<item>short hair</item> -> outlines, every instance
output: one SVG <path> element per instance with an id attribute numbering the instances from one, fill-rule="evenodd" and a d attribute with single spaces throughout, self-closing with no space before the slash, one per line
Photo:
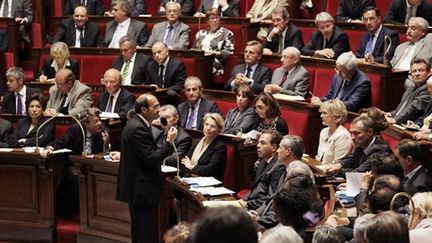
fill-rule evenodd
<path id="1" fill-rule="evenodd" d="M 130 35 L 126 35 L 122 37 L 121 37 L 118 42 L 119 44 L 120 45 L 124 43 L 125 42 L 129 42 L 129 44 L 132 48 L 136 48 L 137 46 L 137 41 L 129 36 Z"/>
<path id="2" fill-rule="evenodd" d="M 305 189 L 298 187 L 286 187 L 277 192 L 273 200 L 273 208 L 278 218 L 283 225 L 291 226 L 298 232 L 307 227 L 307 223 L 303 217 L 304 214 L 311 209 L 313 199 L 309 192 Z"/>
<path id="3" fill-rule="evenodd" d="M 276 242 L 281 243 L 303 243 L 303 240 L 292 227 L 288 226 L 276 226 L 265 231 L 262 236 L 261 240 L 258 242 L 263 243 L 272 243 Z"/>
<path id="4" fill-rule="evenodd" d="M 334 23 L 334 18 L 327 12 L 321 12 L 317 14 L 315 18 L 315 25 L 318 25 L 319 22 L 330 22 Z"/>
<path id="5" fill-rule="evenodd" d="M 210 119 L 214 120 L 219 130 L 222 130 L 224 125 L 224 120 L 222 116 L 218 113 L 207 113 L 204 115 L 203 122 L 204 120 L 204 124 L 206 120 Z"/>
<path id="6" fill-rule="evenodd" d="M 337 58 L 336 63 L 338 65 L 344 66 L 347 70 L 352 71 L 356 70 L 358 67 L 358 62 L 356 57 L 350 50 L 349 52 L 345 52 L 343 53 Z"/>
<path id="7" fill-rule="evenodd" d="M 412 59 L 410 65 L 411 67 L 414 64 L 424 64 L 429 72 L 430 68 L 431 70 L 431 66 L 430 62 L 423 58 L 419 57 L 416 57 Z"/>
<path id="8" fill-rule="evenodd" d="M 136 99 L 134 106 L 135 108 L 135 114 L 139 114 L 141 113 L 141 109 L 144 108 L 148 109 L 149 107 L 149 100 L 148 96 L 144 95 L 141 96 Z"/>
<path id="9" fill-rule="evenodd" d="M 420 192 L 415 194 L 412 198 L 415 208 L 418 208 L 420 211 L 420 215 L 422 219 L 428 218 L 432 218 L 432 192 Z M 412 205 L 410 205 L 411 207 L 411 214 L 413 214 L 412 209 Z"/>
<path id="10" fill-rule="evenodd" d="M 209 243 L 236 243 L 240 242 L 245 243 L 256 243 L 258 240 L 256 227 L 251 217 L 247 214 L 245 209 L 229 206 L 228 207 L 208 208 L 204 212 L 194 223 L 191 228 L 190 243 L 200 243 L 204 242 Z"/>
<path id="11" fill-rule="evenodd" d="M 305 163 L 299 160 L 297 160 L 290 163 L 289 164 L 286 169 L 287 170 L 287 174 L 286 176 L 287 178 L 291 178 L 301 174 L 301 175 L 305 175 L 309 177 L 312 181 L 314 184 L 315 182 L 314 175 L 312 171 L 309 166 Z"/>
<path id="12" fill-rule="evenodd" d="M 393 211 L 385 211 L 387 212 L 382 212 L 376 215 L 371 219 L 367 225 L 364 233 L 364 237 L 367 243 L 409 243 L 409 232 L 407 224 L 405 220 L 397 213 Z"/>
<path id="13" fill-rule="evenodd" d="M 258 54 L 262 55 L 263 53 L 264 46 L 260 42 L 256 40 L 251 40 L 253 41 L 248 41 L 246 44 L 246 46 L 256 46 L 258 49 Z"/>
<path id="14" fill-rule="evenodd" d="M 280 7 L 276 7 L 272 12 L 272 14 L 281 14 L 283 19 L 286 21 L 287 19 L 288 21 L 290 16 L 288 11 L 286 7 L 278 6 Z"/>
<path id="15" fill-rule="evenodd" d="M 6 72 L 5 76 L 14 78 L 19 81 L 24 81 L 24 70 L 20 67 L 10 67 Z"/>
<path id="16" fill-rule="evenodd" d="M 302 138 L 300 136 L 294 135 L 285 135 L 281 141 L 280 144 L 280 146 L 284 147 L 286 149 L 290 149 L 291 151 L 297 159 L 301 159 L 305 150 L 304 142 Z"/>
<path id="17" fill-rule="evenodd" d="M 248 99 L 251 103 L 252 103 L 255 97 L 255 93 L 254 91 L 249 85 L 243 84 L 244 85 L 240 85 L 235 91 L 236 96 L 237 95 L 240 94 L 244 94 Z"/>
<path id="18" fill-rule="evenodd" d="M 257 101 L 260 101 L 265 104 L 268 108 L 266 115 L 268 117 L 277 117 L 281 115 L 281 113 L 279 103 L 273 96 L 272 94 L 265 92 L 263 92 L 260 94 L 254 99 L 253 103 L 254 107 Z"/>
<path id="19" fill-rule="evenodd" d="M 200 89 L 201 87 L 202 89 L 203 85 L 200 79 L 196 76 L 190 76 L 188 77 L 187 77 L 184 83 L 184 85 L 185 87 L 188 82 L 197 82 Z"/>
<path id="20" fill-rule="evenodd" d="M 115 0 L 112 2 L 112 6 L 114 6 L 118 5 L 120 9 L 124 11 L 128 17 L 131 17 L 132 15 L 132 10 L 133 10 L 131 5 L 129 1 L 127 0 Z"/>
<path id="21" fill-rule="evenodd" d="M 343 234 L 335 227 L 330 225 L 319 225 L 315 230 L 315 231 L 313 235 L 312 243 L 343 243 L 345 242 L 345 238 Z"/>
<path id="22" fill-rule="evenodd" d="M 166 10 L 169 6 L 173 6 L 177 8 L 177 10 L 179 10 L 180 12 L 181 8 L 181 4 L 175 1 L 168 1 L 165 6 Z"/>
<path id="23" fill-rule="evenodd" d="M 53 43 L 50 49 L 50 55 L 52 56 L 56 55 L 60 55 L 64 60 L 68 59 L 70 56 L 69 48 L 68 47 L 66 43 L 62 42 L 57 42 Z"/>
<path id="24" fill-rule="evenodd" d="M 282 51 L 288 51 L 289 53 L 297 58 L 298 58 L 299 63 L 301 60 L 301 53 L 299 49 L 293 46 L 290 46 L 286 48 Z"/>
<path id="25" fill-rule="evenodd" d="M 371 11 L 375 11 L 376 16 L 378 17 L 382 16 L 381 15 L 380 9 L 374 6 L 370 6 L 366 7 L 363 11 L 362 15 L 364 15 L 366 12 Z"/>
<path id="26" fill-rule="evenodd" d="M 221 15 L 219 9 L 217 8 L 209 8 L 206 12 L 205 14 L 206 18 L 207 19 L 208 19 L 212 16 L 217 15 L 215 16 L 219 16 Z"/>
<path id="27" fill-rule="evenodd" d="M 101 112 L 102 113 L 100 109 L 92 107 L 90 108 L 89 108 L 84 111 L 79 115 L 80 121 L 82 124 L 87 123 L 89 122 L 91 117 L 100 117 Z"/>
<path id="28" fill-rule="evenodd" d="M 372 213 L 376 213 L 385 211 L 390 210 L 390 204 L 393 197 L 396 193 L 397 192 L 387 187 L 382 187 L 382 188 L 374 190 L 371 193 L 368 197 L 368 207 L 370 212 Z"/>
<path id="29" fill-rule="evenodd" d="M 378 190 L 382 188 L 388 188 L 396 192 L 400 192 L 403 191 L 403 185 L 399 177 L 398 177 L 394 175 L 386 174 L 384 175 L 379 175 L 374 181 L 374 185 L 373 183 L 374 189 L 374 190 Z"/>
<path id="30" fill-rule="evenodd" d="M 75 82 L 76 78 L 75 74 L 70 69 L 66 68 L 62 68 L 57 71 L 56 75 L 57 77 L 57 74 L 61 74 L 64 73 L 65 75 L 65 83 L 74 82 Z"/>
<path id="31" fill-rule="evenodd" d="M 376 107 L 370 107 L 368 108 L 364 108 L 360 109 L 359 114 L 367 116 L 372 119 L 375 124 L 373 129 L 377 134 L 384 130 L 388 128 L 389 124 L 387 120 L 383 111 Z"/>
<path id="32" fill-rule="evenodd" d="M 400 178 L 403 176 L 403 170 L 401 165 L 399 161 L 396 156 L 392 153 L 388 152 L 385 152 L 381 153 L 376 153 L 371 156 L 371 170 L 377 175 L 386 175 L 384 174 L 394 175 Z"/>
<path id="33" fill-rule="evenodd" d="M 408 158 L 406 157 L 411 156 L 415 162 L 417 162 L 421 161 L 422 156 L 422 152 L 421 148 L 417 142 L 410 139 L 403 139 L 396 145 L 396 149 L 401 157 L 404 158 Z"/>
<path id="34" fill-rule="evenodd" d="M 408 20 L 410 21 L 414 21 L 417 22 L 417 23 L 420 27 L 423 32 L 427 33 L 429 26 L 429 24 L 427 20 L 421 17 L 412 17 Z"/>
<path id="35" fill-rule="evenodd" d="M 46 108 L 47 103 L 47 99 L 42 94 L 38 93 L 33 93 L 35 94 L 29 95 L 31 96 L 27 98 L 25 103 L 27 110 L 29 107 L 31 102 L 35 100 L 39 102 L 43 110 L 47 109 Z"/>
<path id="36" fill-rule="evenodd" d="M 261 135 L 264 134 L 268 134 L 271 138 L 271 144 L 276 146 L 279 147 L 280 141 L 281 141 L 283 137 L 278 131 L 269 129 L 267 129 L 262 131 Z"/>
<path id="37" fill-rule="evenodd" d="M 167 105 L 164 105 L 159 108 L 159 112 L 164 111 L 168 111 L 173 115 L 175 116 L 178 115 L 178 111 L 177 111 L 176 107 L 170 104 L 165 104 Z"/>
<path id="38" fill-rule="evenodd" d="M 353 229 L 353 233 L 355 238 L 360 237 L 363 239 L 364 239 L 364 232 L 369 222 L 369 221 L 376 215 L 371 213 L 367 213 L 357 217 L 357 218 L 354 223 Z"/>
<path id="39" fill-rule="evenodd" d="M 352 120 L 351 124 L 360 123 L 363 131 L 368 131 L 370 129 L 374 130 L 375 124 L 373 120 L 370 117 L 366 116 L 358 116 Z"/>
<path id="40" fill-rule="evenodd" d="M 182 221 L 173 226 L 166 231 L 163 237 L 166 243 L 166 239 L 168 238 L 172 238 L 174 243 L 185 243 L 190 233 L 190 224 L 187 222 Z"/>
<path id="41" fill-rule="evenodd" d="M 320 107 L 320 111 L 326 111 L 335 121 L 338 125 L 343 125 L 347 119 L 348 113 L 346 106 L 343 102 L 338 99 L 331 99 L 333 100 L 328 100 L 322 103 Z"/>

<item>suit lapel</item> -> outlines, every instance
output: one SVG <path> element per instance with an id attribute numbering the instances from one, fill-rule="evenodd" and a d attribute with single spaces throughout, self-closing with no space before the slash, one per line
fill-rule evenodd
<path id="1" fill-rule="evenodd" d="M 420 42 L 416 48 L 413 54 L 413 57 L 416 57 L 420 51 L 421 50 L 422 50 L 425 44 L 424 39 L 424 38 L 420 40 Z"/>
<path id="2" fill-rule="evenodd" d="M 259 63 L 256 68 L 253 74 L 253 80 L 255 81 L 259 80 L 259 78 L 261 75 L 261 63 Z"/>

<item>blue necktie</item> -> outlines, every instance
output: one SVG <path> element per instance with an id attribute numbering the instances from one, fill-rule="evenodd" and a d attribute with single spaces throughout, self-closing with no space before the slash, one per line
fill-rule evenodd
<path id="1" fill-rule="evenodd" d="M 374 35 L 372 34 L 370 34 L 369 39 L 367 43 L 366 48 L 364 54 L 368 53 L 372 53 L 373 51 L 373 43 Z"/>
<path id="2" fill-rule="evenodd" d="M 170 25 L 169 24 L 167 34 L 165 38 L 165 44 L 169 47 L 173 46 L 172 45 L 172 37 L 173 27 L 174 26 Z"/>

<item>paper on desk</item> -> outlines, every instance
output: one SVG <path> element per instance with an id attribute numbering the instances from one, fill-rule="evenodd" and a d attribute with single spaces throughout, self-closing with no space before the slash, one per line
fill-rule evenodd
<path id="1" fill-rule="evenodd" d="M 55 150 L 51 153 L 53 154 L 68 153 L 74 152 L 72 150 L 64 148 L 65 149 L 61 149 Z"/>
<path id="2" fill-rule="evenodd" d="M 288 95 L 279 93 L 277 94 L 273 94 L 273 97 L 280 100 L 284 100 L 291 101 L 295 100 L 296 101 L 303 101 L 305 100 L 304 97 L 295 95 Z"/>
<path id="3" fill-rule="evenodd" d="M 172 166 L 162 165 L 161 166 L 161 172 L 165 173 L 176 172 L 177 170 L 177 168 Z"/>
<path id="4" fill-rule="evenodd" d="M 200 193 L 204 195 L 217 196 L 221 195 L 234 194 L 234 191 L 228 189 L 224 187 L 215 187 L 212 186 L 208 187 L 194 187 L 189 190 Z"/>
<path id="5" fill-rule="evenodd" d="M 242 138 L 246 139 L 249 138 L 256 140 L 258 138 L 259 134 L 260 133 L 256 130 L 253 130 L 247 133 L 242 135 Z"/>
<path id="6" fill-rule="evenodd" d="M 197 187 L 204 187 L 218 185 L 222 184 L 222 182 L 218 180 L 213 177 L 190 177 L 182 179 L 192 187 L 194 186 Z"/>
<path id="7" fill-rule="evenodd" d="M 206 201 L 202 201 L 203 206 L 206 207 L 225 207 L 230 206 L 237 207 L 241 207 L 241 205 L 238 200 L 210 200 Z"/>
<path id="8" fill-rule="evenodd" d="M 346 178 L 347 184 L 346 191 L 346 195 L 350 197 L 355 197 L 360 191 L 362 178 L 363 178 L 364 173 L 358 172 L 346 172 Z"/>
<path id="9" fill-rule="evenodd" d="M 116 119 L 120 118 L 118 114 L 117 113 L 107 112 L 102 112 L 100 115 L 101 118 L 118 118 Z"/>
<path id="10" fill-rule="evenodd" d="M 0 148 L 0 152 L 12 152 L 13 150 L 13 148 Z"/>

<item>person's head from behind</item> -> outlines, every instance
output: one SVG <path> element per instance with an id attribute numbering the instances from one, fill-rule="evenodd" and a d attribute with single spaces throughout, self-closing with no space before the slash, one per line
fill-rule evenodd
<path id="1" fill-rule="evenodd" d="M 388 188 L 392 190 L 397 193 L 403 191 L 403 186 L 401 181 L 400 178 L 394 175 L 389 174 L 385 174 L 383 175 L 379 175 L 374 181 L 373 187 L 372 190 L 378 190 L 382 188 Z"/>
<path id="2" fill-rule="evenodd" d="M 179 222 L 166 231 L 163 237 L 165 243 L 186 243 L 190 233 L 190 226 L 188 222 Z"/>
<path id="3" fill-rule="evenodd" d="M 60 68 L 62 68 L 66 61 L 67 60 L 69 59 L 70 55 L 69 49 L 66 43 L 62 42 L 57 42 L 53 43 L 50 49 L 50 54 L 59 67 Z"/>
<path id="4" fill-rule="evenodd" d="M 69 69 L 63 68 L 58 70 L 55 76 L 55 82 L 58 90 L 63 94 L 67 94 L 71 90 L 75 83 L 75 74 Z"/>
<path id="5" fill-rule="evenodd" d="M 388 174 L 398 176 L 396 177 L 402 178 L 403 176 L 403 170 L 401 165 L 399 161 L 396 156 L 389 152 L 384 152 L 386 153 L 378 153 L 371 156 L 371 169 L 372 175 L 373 175 L 375 179 L 377 176 L 384 175 Z"/>
<path id="6" fill-rule="evenodd" d="M 313 236 L 312 243 L 344 243 L 345 239 L 344 235 L 333 226 L 329 225 L 321 225 L 316 228 L 314 233 Z"/>
<path id="7" fill-rule="evenodd" d="M 351 79 L 357 70 L 358 66 L 358 61 L 355 55 L 350 51 L 348 52 L 343 53 L 337 58 L 336 63 L 336 67 L 335 69 L 338 74 L 341 78 L 343 80 L 351 80 Z"/>
<path id="8" fill-rule="evenodd" d="M 303 243 L 303 240 L 292 227 L 288 226 L 277 226 L 272 228 L 265 231 L 262 236 L 260 243 Z"/>
<path id="9" fill-rule="evenodd" d="M 387 212 L 382 212 L 376 215 L 371 219 L 367 225 L 365 230 L 364 235 L 365 242 L 370 243 L 409 243 L 409 234 L 407 224 L 403 218 L 397 213 L 393 211 L 385 211 Z"/>
<path id="10" fill-rule="evenodd" d="M 192 225 L 189 241 L 191 243 L 236 243 L 240 242 L 245 243 L 257 243 L 257 229 L 252 219 L 243 208 L 230 207 L 210 208 L 206 209 L 199 219 Z"/>
<path id="11" fill-rule="evenodd" d="M 23 88 L 24 84 L 24 70 L 20 67 L 12 67 L 7 70 L 5 75 L 7 80 L 7 82 L 6 83 L 9 91 L 18 92 Z"/>
<path id="12" fill-rule="evenodd" d="M 313 173 L 309 166 L 305 163 L 299 160 L 298 160 L 291 162 L 288 166 L 286 170 L 287 170 L 287 178 L 291 178 L 295 177 L 299 175 L 304 175 L 309 177 L 312 181 L 312 183 L 315 183 Z"/>
<path id="13" fill-rule="evenodd" d="M 254 101 L 254 107 L 258 116 L 260 119 L 275 118 L 281 115 L 280 107 L 278 101 L 269 93 L 263 92 L 257 96 Z"/>
<path id="14" fill-rule="evenodd" d="M 93 135 L 102 131 L 102 123 L 100 117 L 101 111 L 97 108 L 89 108 L 80 114 L 80 121 L 84 126 L 88 132 L 89 132 Z"/>
<path id="15" fill-rule="evenodd" d="M 257 147 L 257 151 L 258 157 L 264 159 L 268 161 L 277 151 L 279 144 L 282 139 L 282 137 L 278 131 L 274 130 L 264 130 L 261 134 L 258 140 Z"/>
<path id="16" fill-rule="evenodd" d="M 321 118 L 324 126 L 336 126 L 343 125 L 347 119 L 348 113 L 346 106 L 343 102 L 338 99 L 334 99 L 332 100 L 328 100 L 322 103 L 320 107 Z"/>
<path id="17" fill-rule="evenodd" d="M 380 132 L 386 130 L 389 125 L 389 124 L 385 116 L 385 114 L 383 111 L 376 107 L 368 107 L 370 108 L 366 108 L 360 109 L 359 114 L 363 116 L 366 116 L 372 119 L 372 120 L 375 124 L 373 128 L 376 134 L 379 134 Z"/>
<path id="18" fill-rule="evenodd" d="M 307 226 L 307 224 L 303 217 L 303 216 L 311 207 L 312 202 L 312 198 L 309 192 L 305 189 L 298 187 L 288 187 L 279 191 L 275 196 L 273 200 L 273 209 L 279 222 L 283 225 L 287 226 L 291 226 L 298 232 L 304 230 Z"/>
<path id="19" fill-rule="evenodd" d="M 186 78 L 184 85 L 184 88 L 185 94 L 188 100 L 191 105 L 195 105 L 201 98 L 202 94 L 202 83 L 200 79 L 198 77 L 194 76 L 188 76 L 190 77 Z"/>
<path id="20" fill-rule="evenodd" d="M 369 212 L 374 213 L 384 212 L 385 211 L 390 210 L 390 207 L 391 201 L 396 192 L 388 187 L 384 187 L 382 188 L 373 190 L 371 194 L 369 195 L 367 199 Z"/>
<path id="21" fill-rule="evenodd" d="M 366 243 L 364 237 L 364 232 L 369 222 L 375 215 L 376 214 L 367 213 L 356 218 L 353 229 L 354 239 L 356 243 Z"/>

